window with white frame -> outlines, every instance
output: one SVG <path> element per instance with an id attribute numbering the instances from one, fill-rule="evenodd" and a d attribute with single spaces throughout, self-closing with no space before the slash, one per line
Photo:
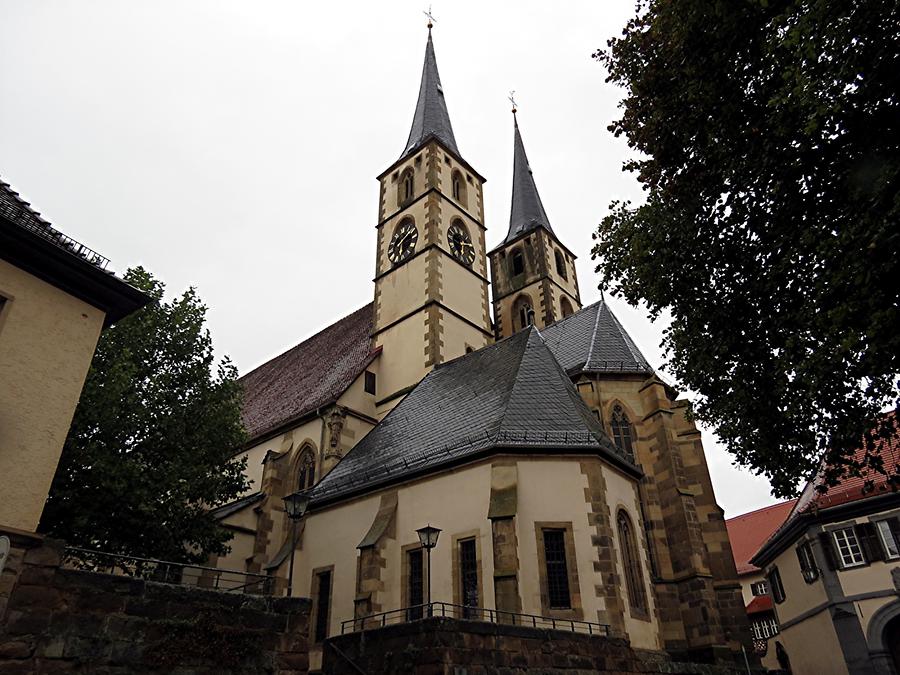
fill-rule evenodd
<path id="1" fill-rule="evenodd" d="M 765 580 L 751 583 L 751 592 L 753 596 L 760 596 L 768 594 L 768 586 Z"/>
<path id="2" fill-rule="evenodd" d="M 890 520 L 877 521 L 876 525 L 884 550 L 886 559 L 895 559 L 900 558 L 900 546 L 898 543 L 896 534 Z"/>
<path id="3" fill-rule="evenodd" d="M 755 639 L 763 640 L 774 636 L 779 633 L 779 627 L 777 621 L 774 617 L 765 617 L 767 618 L 753 620 L 751 624 L 751 633 Z"/>
<path id="4" fill-rule="evenodd" d="M 837 530 L 832 533 L 842 567 L 847 568 L 866 564 L 866 560 L 863 554 L 859 541 L 853 528 L 849 527 Z"/>

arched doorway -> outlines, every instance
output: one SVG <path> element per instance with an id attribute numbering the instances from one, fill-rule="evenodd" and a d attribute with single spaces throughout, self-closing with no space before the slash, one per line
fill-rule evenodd
<path id="1" fill-rule="evenodd" d="M 883 637 L 883 645 L 885 649 L 891 657 L 893 667 L 896 673 L 900 673 L 900 614 L 891 619 L 884 628 Z"/>
<path id="2" fill-rule="evenodd" d="M 895 601 L 881 608 L 873 615 L 868 627 L 867 636 L 870 657 L 874 672 L 878 675 L 900 675 L 900 601 Z"/>

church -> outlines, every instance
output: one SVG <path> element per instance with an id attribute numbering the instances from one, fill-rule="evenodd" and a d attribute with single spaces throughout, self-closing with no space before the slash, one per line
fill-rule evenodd
<path id="1" fill-rule="evenodd" d="M 558 238 L 539 195 L 513 109 L 514 172 L 508 233 L 489 251 L 484 223 L 483 178 L 463 157 L 453 132 L 429 28 L 419 94 L 408 139 L 400 156 L 380 174 L 373 301 L 244 376 L 244 419 L 249 439 L 237 456 L 246 459 L 251 492 L 214 512 L 234 536 L 229 554 L 211 560 L 211 565 L 290 579 L 287 594 L 312 598 L 310 634 L 312 667 L 327 637 L 364 627 L 366 619 L 389 613 L 415 620 L 429 601 L 456 607 L 466 619 L 491 611 L 601 627 L 608 635 L 627 639 L 632 647 L 693 661 L 731 660 L 751 638 L 724 520 L 713 491 L 700 434 L 687 414 L 689 404 L 659 378 L 604 301 L 583 307 L 572 252 Z M 301 519 L 289 519 L 283 498 L 299 492 L 310 499 Z M 441 530 L 435 547 L 425 549 L 416 530 L 429 526 Z"/>

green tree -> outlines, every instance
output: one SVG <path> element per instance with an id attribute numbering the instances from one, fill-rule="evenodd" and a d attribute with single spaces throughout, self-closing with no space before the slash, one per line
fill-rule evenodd
<path id="1" fill-rule="evenodd" d="M 170 302 L 163 301 L 164 285 L 141 267 L 127 271 L 124 279 L 154 298 L 144 309 L 114 324 L 102 334 L 65 445 L 42 518 L 41 529 L 74 545 L 102 551 L 187 562 L 201 562 L 210 554 L 225 553 L 230 536 L 209 513 L 209 508 L 234 499 L 248 486 L 243 473 L 245 462 L 230 458 L 245 437 L 240 417 L 241 391 L 235 367 L 226 359 L 216 366 L 210 334 L 204 327 L 206 309 L 192 288 Z"/>
<path id="2" fill-rule="evenodd" d="M 697 392 L 696 417 L 713 425 L 737 461 L 768 476 L 777 495 L 788 496 L 824 455 L 832 467 L 828 477 L 883 469 L 879 456 L 871 451 L 878 437 L 890 433 L 895 418 L 878 412 L 897 405 L 900 350 L 900 226 L 900 40 L 900 3 L 895 1 L 783 0 L 639 0 L 636 14 L 620 36 L 594 55 L 606 67 L 609 81 L 625 88 L 620 117 L 609 126 L 616 136 L 624 136 L 635 154 L 623 169 L 635 173 L 646 194 L 642 204 L 615 202 L 596 234 L 593 255 L 610 290 L 634 304 L 645 301 L 654 317 L 668 310 L 673 320 L 662 341 L 669 367 L 681 385 Z M 866 434 L 867 458 L 851 460 Z"/>

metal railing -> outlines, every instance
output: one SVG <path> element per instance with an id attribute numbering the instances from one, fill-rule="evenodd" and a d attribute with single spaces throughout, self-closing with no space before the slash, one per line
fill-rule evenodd
<path id="1" fill-rule="evenodd" d="M 237 592 L 258 595 L 272 595 L 274 590 L 275 577 L 255 573 L 209 567 L 182 563 L 99 552 L 75 547 L 66 547 L 63 565 L 68 568 L 143 579 L 150 581 L 231 592 Z"/>
<path id="2" fill-rule="evenodd" d="M 441 617 L 524 627 L 559 630 L 601 636 L 609 636 L 609 625 L 572 619 L 565 619 L 476 607 L 465 606 L 442 602 L 433 602 L 343 621 L 341 625 L 341 634 L 351 633 L 368 630 L 435 617 Z"/>

